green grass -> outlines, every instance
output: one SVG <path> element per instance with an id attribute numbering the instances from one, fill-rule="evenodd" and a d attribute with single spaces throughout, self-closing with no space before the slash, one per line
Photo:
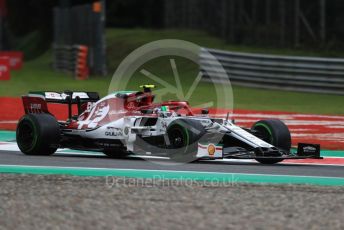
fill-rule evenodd
<path id="1" fill-rule="evenodd" d="M 107 48 L 109 72 L 109 76 L 93 76 L 89 79 L 84 81 L 75 80 L 73 76 L 61 73 L 53 72 L 51 66 L 51 53 L 49 52 L 34 60 L 25 62 L 22 70 L 11 72 L 12 77 L 10 81 L 0 81 L 0 96 L 19 96 L 26 93 L 31 90 L 47 90 L 62 91 L 68 89 L 72 90 L 93 91 L 99 92 L 103 96 L 107 94 L 112 74 L 119 64 L 131 51 L 148 42 L 167 38 L 187 40 L 202 46 L 231 50 L 267 53 L 277 53 L 297 55 L 317 55 L 298 50 L 281 50 L 271 49 L 265 50 L 261 48 L 227 45 L 221 40 L 201 32 L 195 31 L 165 30 L 167 31 L 135 29 L 131 30 L 123 29 L 113 29 L 107 31 Z M 261 89 L 254 89 L 245 87 L 233 86 L 234 100 L 234 107 L 242 109 L 271 110 L 288 111 L 306 113 L 331 114 L 344 114 L 344 97 L 342 96 L 308 93 L 302 93 Z M 141 67 L 146 69 L 168 82 L 174 84 L 174 80 L 168 57 L 150 61 Z M 181 58 L 174 57 L 182 80 L 184 94 L 186 94 L 190 85 L 198 72 L 198 67 L 193 63 Z M 205 82 L 201 82 L 190 99 L 192 105 L 196 105 L 211 101 L 220 101 L 224 98 L 217 98 L 214 92 L 214 87 Z M 136 71 L 125 89 L 138 89 L 139 84 L 153 82 L 138 71 Z M 161 99 L 171 99 L 176 98 L 174 94 L 167 94 Z M 157 84 L 160 90 L 162 85 Z"/>
<path id="2" fill-rule="evenodd" d="M 305 113 L 324 114 L 333 114 L 344 115 L 344 96 L 309 93 L 303 93 L 284 91 L 273 90 L 255 89 L 244 87 L 235 86 L 233 90 L 234 91 L 235 107 L 240 108 L 260 110 L 270 110 L 285 111 Z"/>
<path id="3" fill-rule="evenodd" d="M 11 81 L 4 81 L 0 82 L 0 96 L 19 96 L 25 94 L 29 91 L 36 91 L 43 90 L 47 91 L 51 90 L 56 91 L 60 91 L 69 89 L 78 90 L 93 90 L 103 92 L 105 95 L 105 90 L 110 80 L 110 77 L 100 77 L 96 76 L 89 79 L 85 81 L 78 81 L 71 75 L 66 74 L 62 73 L 53 72 L 51 66 L 51 54 L 52 53 L 48 52 L 33 61 L 24 62 L 23 70 L 17 71 L 11 71 Z"/>
<path id="4" fill-rule="evenodd" d="M 334 57 L 343 57 L 343 53 L 341 53 L 336 50 L 318 50 L 318 51 L 306 49 L 301 49 L 266 47 L 249 46 L 228 44 L 223 40 L 201 31 L 183 30 L 180 29 L 176 30 L 171 29 L 167 30 L 157 30 L 135 29 L 112 29 L 107 31 L 107 44 L 114 52 L 110 52 L 110 56 L 115 57 L 115 60 L 138 47 L 148 42 L 163 39 L 179 39 L 193 42 L 200 46 L 233 51 L 269 54 L 293 55 L 300 56 L 311 56 Z"/>

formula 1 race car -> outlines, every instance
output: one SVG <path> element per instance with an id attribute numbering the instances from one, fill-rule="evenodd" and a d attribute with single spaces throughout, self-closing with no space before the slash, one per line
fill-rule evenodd
<path id="1" fill-rule="evenodd" d="M 22 97 L 25 114 L 19 121 L 16 132 L 16 137 L 19 148 L 25 155 L 51 155 L 59 148 L 100 151 L 110 157 L 119 158 L 132 154 L 158 156 L 166 156 L 178 162 L 189 162 L 204 159 L 221 159 L 225 158 L 242 159 L 254 159 L 263 164 L 272 164 L 288 159 L 320 158 L 320 145 L 299 143 L 297 153 L 291 153 L 291 137 L 288 128 L 282 121 L 275 119 L 257 121 L 250 129 L 237 126 L 227 118 L 223 119 L 210 117 L 206 108 L 196 116 L 187 101 L 168 101 L 160 103 L 153 103 L 155 96 L 152 92 L 153 85 L 142 85 L 143 91 L 122 91 L 114 92 L 101 99 L 96 92 L 31 92 L 27 95 Z M 68 105 L 69 117 L 66 121 L 58 121 L 48 110 L 47 103 L 59 103 Z M 75 116 L 72 111 L 73 106 L 77 107 L 78 112 Z"/>

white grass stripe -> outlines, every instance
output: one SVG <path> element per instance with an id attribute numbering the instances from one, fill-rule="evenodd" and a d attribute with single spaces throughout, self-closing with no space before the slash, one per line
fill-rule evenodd
<path id="1" fill-rule="evenodd" d="M 8 120 L 10 121 L 0 121 L 0 124 L 17 124 L 18 121 Z"/>

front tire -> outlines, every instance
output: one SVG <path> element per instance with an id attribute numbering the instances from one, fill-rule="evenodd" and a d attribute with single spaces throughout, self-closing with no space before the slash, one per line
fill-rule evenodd
<path id="1" fill-rule="evenodd" d="M 169 154 L 170 158 L 174 161 L 179 162 L 191 162 L 197 160 L 196 156 L 198 147 L 198 142 L 202 137 L 205 133 L 205 130 L 203 126 L 199 121 L 188 119 L 177 119 L 170 124 L 167 129 L 167 133 L 170 144 Z"/>
<path id="2" fill-rule="evenodd" d="M 290 132 L 288 128 L 281 120 L 276 119 L 273 119 L 269 120 L 261 120 L 257 122 L 250 128 L 258 133 L 260 138 L 266 142 L 273 145 L 278 148 L 284 151 L 289 152 L 291 148 L 291 137 Z M 270 158 L 266 159 L 255 159 L 259 162 L 263 164 L 274 164 L 283 161 L 283 159 L 275 158 Z"/>
<path id="3" fill-rule="evenodd" d="M 60 143 L 60 128 L 56 118 L 49 114 L 25 114 L 20 120 L 17 127 L 16 132 L 16 138 L 19 149 L 26 155 L 50 155 L 55 153 Z"/>

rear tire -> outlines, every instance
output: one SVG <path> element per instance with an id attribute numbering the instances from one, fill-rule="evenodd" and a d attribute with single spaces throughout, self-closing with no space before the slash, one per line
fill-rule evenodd
<path id="1" fill-rule="evenodd" d="M 269 143 L 282 150 L 285 151 L 289 152 L 291 148 L 291 137 L 290 132 L 288 128 L 281 120 L 276 119 L 272 119 L 270 120 L 262 120 L 257 122 L 252 126 L 252 130 L 257 131 L 259 135 L 260 138 L 268 143 Z M 255 159 L 259 162 L 263 164 L 274 164 L 283 161 L 283 159 L 274 158 L 271 158 L 267 159 Z"/>
<path id="2" fill-rule="evenodd" d="M 30 155 L 50 155 L 55 153 L 60 143 L 60 128 L 56 118 L 49 114 L 25 114 L 20 120 L 17 127 L 16 132 L 16 138 L 19 149 L 25 154 Z"/>

